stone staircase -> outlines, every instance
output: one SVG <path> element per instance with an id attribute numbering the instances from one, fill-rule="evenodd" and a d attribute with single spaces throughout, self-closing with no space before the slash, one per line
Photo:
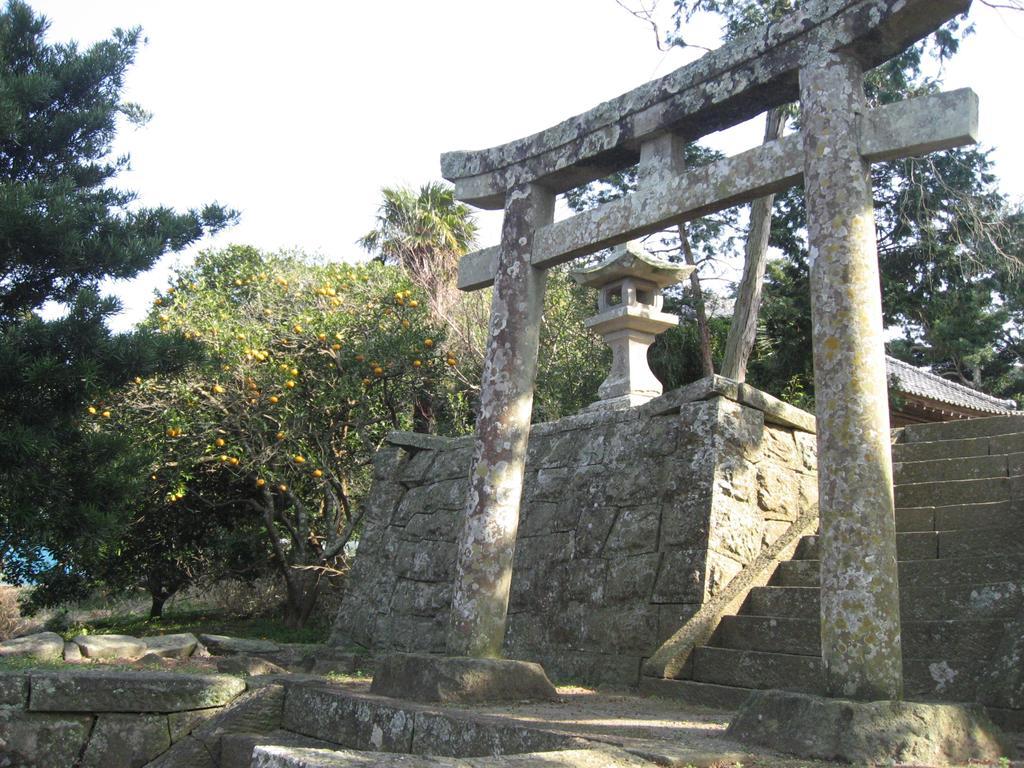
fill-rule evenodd
<path id="1" fill-rule="evenodd" d="M 978 701 L 979 686 L 1012 620 L 1024 614 L 1024 417 L 1014 416 L 905 427 L 893 447 L 905 687 L 909 700 Z M 645 679 L 643 687 L 649 692 L 677 696 L 691 702 L 727 708 L 740 706 L 753 687 L 821 693 L 818 536 L 805 536 L 792 559 L 779 564 L 769 585 L 752 589 L 738 615 L 724 617 L 708 644 L 695 649 L 680 680 Z M 1024 711 L 1003 710 L 991 712 L 1006 728 L 1024 728 Z"/>

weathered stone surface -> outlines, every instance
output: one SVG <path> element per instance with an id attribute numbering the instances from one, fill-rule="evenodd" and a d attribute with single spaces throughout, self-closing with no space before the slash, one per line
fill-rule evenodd
<path id="1" fill-rule="evenodd" d="M 395 654 L 381 659 L 376 668 L 371 689 L 373 694 L 423 702 L 508 702 L 551 700 L 557 699 L 557 693 L 540 665 L 523 661 L 461 657 L 446 657 L 408 654 Z"/>
<path id="2" fill-rule="evenodd" d="M 69 702 L 74 702 L 79 711 L 100 712 L 173 712 L 223 706 L 245 690 L 245 683 L 237 678 L 219 675 L 188 675 L 166 672 L 77 671 L 37 672 L 31 674 L 30 710 L 36 711 L 65 712 Z"/>
<path id="3" fill-rule="evenodd" d="M 85 715 L 28 713 L 19 709 L 0 708 L 0 765 L 16 766 L 20 768 L 69 768 L 75 764 L 88 737 L 93 717 Z"/>
<path id="4" fill-rule="evenodd" d="M 200 634 L 198 639 L 212 655 L 250 654 L 273 653 L 281 650 L 281 646 L 271 641 L 247 638 L 238 638 L 220 635 Z"/>
<path id="5" fill-rule="evenodd" d="M 130 715 L 114 714 L 105 714 L 98 716 L 81 763 L 82 768 L 140 768 L 171 747 L 171 740 L 166 716 L 134 714 Z"/>
<path id="6" fill-rule="evenodd" d="M 146 768 L 220 768 L 203 743 L 191 737 L 187 736 L 175 744 L 167 751 L 146 766 Z"/>
<path id="7" fill-rule="evenodd" d="M 173 658 L 187 658 L 192 655 L 198 643 L 196 636 L 190 633 L 158 636 L 143 638 L 148 652 L 164 657 Z"/>
<path id="8" fill-rule="evenodd" d="M 64 646 L 63 657 L 65 661 L 72 662 L 80 661 L 83 659 L 83 655 L 79 646 L 73 642 L 65 642 Z"/>
<path id="9" fill-rule="evenodd" d="M 250 768 L 254 750 L 258 746 L 267 746 L 312 749 L 329 749 L 334 746 L 321 740 L 303 736 L 282 730 L 278 730 L 265 734 L 249 734 L 245 733 L 225 734 L 221 739 L 219 768 Z"/>
<path id="10" fill-rule="evenodd" d="M 0 672 L 0 706 L 18 706 L 23 707 L 27 705 L 28 697 L 28 675 L 24 672 L 6 672 Z"/>
<path id="11" fill-rule="evenodd" d="M 899 603 L 883 324 L 870 168 L 857 143 L 860 117 L 867 111 L 861 62 L 847 53 L 818 52 L 800 72 L 800 83 L 807 206 L 819 471 L 822 564 L 822 652 L 828 694 L 866 700 L 902 698 Z"/>
<path id="12" fill-rule="evenodd" d="M 225 734 L 238 733 L 258 734 L 271 732 L 281 728 L 285 695 L 285 691 L 283 685 L 271 683 L 246 692 L 237 698 L 232 705 L 192 730 L 190 738 L 200 741 L 215 760 L 220 759 L 221 739 Z"/>
<path id="13" fill-rule="evenodd" d="M 687 388 L 690 398 L 673 413 L 638 409 L 623 413 L 586 413 L 531 428 L 505 638 L 506 656 L 559 663 L 559 673 L 581 681 L 628 684 L 636 681 L 639 658 L 648 656 L 709 597 L 723 589 L 765 547 L 777 540 L 793 516 L 815 509 L 814 436 L 766 423 L 764 412 L 729 399 L 723 391 L 739 397 L 739 386 L 717 378 Z M 451 501 L 469 489 L 465 479 L 443 483 L 431 475 L 415 481 L 379 475 L 371 496 L 364 533 L 332 639 L 339 644 L 355 642 L 381 650 L 443 653 L 445 625 L 451 601 L 457 517 Z M 429 441 L 432 468 L 454 461 L 465 462 L 465 441 Z M 758 478 L 785 477 L 787 485 L 770 500 L 759 491 Z M 407 464 L 397 460 L 394 472 L 407 473 Z M 390 490 L 395 484 L 407 489 L 399 496 Z M 627 606 L 632 624 L 624 631 L 625 613 Z M 666 626 L 672 613 L 679 618 L 675 626 Z"/>
<path id="14" fill-rule="evenodd" d="M 244 654 L 238 654 L 217 660 L 217 671 L 225 674 L 260 675 L 285 673 L 285 669 L 272 662 L 265 659 Z"/>
<path id="15" fill-rule="evenodd" d="M 17 638 L 0 643 L 0 658 L 9 657 L 27 657 L 42 661 L 58 660 L 62 658 L 64 647 L 64 639 L 59 635 L 52 632 L 43 632 Z"/>
<path id="16" fill-rule="evenodd" d="M 190 734 L 194 730 L 207 721 L 215 717 L 221 712 L 221 708 L 210 708 L 202 710 L 192 710 L 168 713 L 167 716 L 170 734 L 172 743 L 176 743 Z"/>
<path id="17" fill-rule="evenodd" d="M 414 712 L 408 708 L 372 698 L 349 694 L 324 687 L 303 685 L 290 687 L 285 700 L 282 724 L 287 730 L 359 750 L 408 753 L 412 747 Z"/>
<path id="18" fill-rule="evenodd" d="M 490 324 L 482 378 L 476 440 L 462 531 L 459 538 L 458 565 L 446 643 L 450 653 L 483 657 L 500 655 L 504 638 L 520 502 L 528 443 L 546 273 L 530 267 L 535 229 L 553 220 L 555 196 L 542 187 L 527 185 L 510 190 L 506 196 L 501 246 L 493 292 Z"/>
<path id="19" fill-rule="evenodd" d="M 749 745 L 761 746 L 804 757 L 864 764 L 962 765 L 970 761 L 993 762 L 1012 754 L 1012 747 L 978 706 L 887 701 L 861 702 L 821 698 L 804 694 L 775 691 L 755 691 L 730 723 L 728 736 Z"/>
<path id="20" fill-rule="evenodd" d="M 276 746 L 261 746 L 255 750 L 252 768 L 360 768 L 385 768 L 522 768 L 542 764 L 551 768 L 649 768 L 650 763 L 625 751 L 606 746 L 598 747 L 591 749 L 583 749 L 463 759 L 451 757 L 370 754 L 349 750 L 308 749 Z"/>
<path id="21" fill-rule="evenodd" d="M 94 659 L 138 659 L 148 651 L 145 642 L 137 638 L 124 635 L 79 635 L 72 640 L 81 648 L 83 657 Z"/>
<path id="22" fill-rule="evenodd" d="M 414 733 L 411 751 L 415 754 L 461 757 L 478 757 L 520 753 L 544 752 L 585 747 L 587 743 L 582 739 L 506 722 L 471 717 L 461 713 L 418 711 L 415 715 Z"/>

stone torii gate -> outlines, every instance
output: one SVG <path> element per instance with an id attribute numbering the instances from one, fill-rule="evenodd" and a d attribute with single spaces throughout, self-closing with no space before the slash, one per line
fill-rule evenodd
<path id="1" fill-rule="evenodd" d="M 502 649 L 535 378 L 546 268 L 803 182 L 807 200 L 820 489 L 822 654 L 828 696 L 859 700 L 902 699 L 902 678 L 892 482 L 880 288 L 869 163 L 925 153 L 976 142 L 977 99 L 969 89 L 868 109 L 862 75 L 968 9 L 971 0 L 809 0 L 801 9 L 676 71 L 537 134 L 486 150 L 444 154 L 442 175 L 455 183 L 457 198 L 481 208 L 505 210 L 500 245 L 468 255 L 460 263 L 459 286 L 466 291 L 494 285 L 477 435 L 448 638 L 448 652 L 458 656 L 499 657 Z M 703 167 L 687 169 L 682 162 L 682 145 L 799 98 L 802 109 L 802 132 Z M 554 224 L 555 195 L 639 162 L 639 192 Z"/>

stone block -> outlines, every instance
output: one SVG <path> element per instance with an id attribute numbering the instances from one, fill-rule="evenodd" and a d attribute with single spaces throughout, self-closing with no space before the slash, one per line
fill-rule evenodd
<path id="1" fill-rule="evenodd" d="M 399 529 L 398 536 L 403 540 L 416 542 L 421 541 L 441 541 L 454 543 L 458 538 L 461 519 L 461 513 L 453 510 L 439 509 L 434 511 L 413 514 L 409 519 L 404 529 Z"/>
<path id="2" fill-rule="evenodd" d="M 30 683 L 30 710 L 40 712 L 65 712 L 69 702 L 74 702 L 79 711 L 102 712 L 138 712 L 163 713 L 223 706 L 245 691 L 246 684 L 237 678 L 220 675 L 188 675 L 164 672 L 63 671 L 59 672 L 32 672 Z"/>
<path id="3" fill-rule="evenodd" d="M 794 433 L 794 439 L 796 443 L 801 462 L 804 470 L 808 472 L 817 472 L 817 440 L 816 435 L 798 431 Z"/>
<path id="4" fill-rule="evenodd" d="M 452 441 L 457 446 L 447 450 L 438 452 L 431 470 L 431 476 L 436 480 L 467 480 L 469 473 L 473 450 L 472 438 Z"/>
<path id="5" fill-rule="evenodd" d="M 551 678 L 560 682 L 597 686 L 602 685 L 635 685 L 639 678 L 641 657 L 621 653 L 611 654 L 557 649 L 553 649 L 537 656 L 544 666 Z"/>
<path id="6" fill-rule="evenodd" d="M 658 606 L 654 605 L 641 604 L 610 607 L 600 607 L 592 609 L 585 618 L 587 642 L 583 645 L 583 650 L 609 654 L 622 653 L 637 655 L 647 655 L 653 652 L 657 646 L 656 640 L 658 631 Z"/>
<path id="7" fill-rule="evenodd" d="M 158 636 L 143 638 L 148 652 L 164 657 L 173 658 L 187 658 L 191 656 L 198 643 L 196 636 L 190 633 Z"/>
<path id="8" fill-rule="evenodd" d="M 658 622 L 656 642 L 659 646 L 664 643 L 695 615 L 700 608 L 699 604 L 664 604 L 658 605 Z"/>
<path id="9" fill-rule="evenodd" d="M 676 548 L 683 549 L 694 549 L 707 547 L 712 498 L 710 490 L 705 494 L 678 498 L 664 505 L 662 511 L 662 525 L 660 535 L 662 549 Z"/>
<path id="10" fill-rule="evenodd" d="M 216 665 L 218 672 L 226 674 L 253 676 L 272 674 L 281 674 L 287 672 L 284 668 L 266 659 L 245 654 L 236 654 L 218 660 Z"/>
<path id="11" fill-rule="evenodd" d="M 437 454 L 436 450 L 417 450 L 412 452 L 409 458 L 400 469 L 397 478 L 404 483 L 419 483 L 430 477 L 430 473 Z"/>
<path id="12" fill-rule="evenodd" d="M 801 480 L 804 476 L 797 473 L 790 469 L 773 464 L 767 463 L 757 467 L 757 504 L 766 519 L 792 521 L 799 517 L 804 505 L 801 495 Z"/>
<path id="13" fill-rule="evenodd" d="M 658 574 L 661 556 L 658 552 L 627 557 L 618 557 L 608 560 L 608 572 L 605 593 L 608 602 L 646 603 L 650 601 Z"/>
<path id="14" fill-rule="evenodd" d="M 803 470 L 803 464 L 793 432 L 789 430 L 765 426 L 761 448 L 761 454 L 757 464 L 767 463 L 795 470 Z"/>
<path id="15" fill-rule="evenodd" d="M 162 715 L 122 714 L 104 714 L 98 716 L 81 763 L 82 768 L 140 768 L 171 747 L 171 741 L 167 717 Z"/>
<path id="16" fill-rule="evenodd" d="M 656 552 L 658 547 L 658 535 L 660 524 L 660 504 L 648 504 L 640 506 L 621 508 L 611 531 L 604 550 L 606 556 L 625 554 L 633 555 Z"/>
<path id="17" fill-rule="evenodd" d="M 431 541 L 410 542 L 403 541 L 399 543 L 396 558 L 396 573 L 398 577 L 417 581 L 436 582 L 446 582 L 452 580 L 455 570 L 456 547 L 453 542 Z"/>
<path id="18" fill-rule="evenodd" d="M 664 554 L 652 598 L 652 603 L 698 603 L 703 601 L 705 592 L 705 565 L 706 551 L 698 549 L 669 551 Z"/>
<path id="19" fill-rule="evenodd" d="M 557 699 L 557 693 L 540 666 L 534 663 L 513 660 L 434 656 L 414 654 L 394 654 L 383 659 L 376 668 L 371 689 L 373 694 L 423 702 L 462 703 L 545 701 Z"/>
<path id="20" fill-rule="evenodd" d="M 59 660 L 63 657 L 64 641 L 60 635 L 52 632 L 43 632 L 17 638 L 0 643 L 0 658 L 15 657 L 24 657 L 42 661 L 50 661 Z"/>
<path id="21" fill-rule="evenodd" d="M 729 557 L 742 564 L 752 562 L 760 552 L 764 534 L 764 520 L 758 509 L 751 504 L 739 503 L 729 498 L 717 498 L 712 506 L 708 550 Z"/>
<path id="22" fill-rule="evenodd" d="M 443 651 L 445 647 L 446 614 L 429 617 L 402 616 L 382 617 L 382 627 L 387 626 L 386 631 L 379 631 L 375 634 L 384 640 L 388 647 L 403 651 L 428 653 Z"/>
<path id="23" fill-rule="evenodd" d="M 583 507 L 575 533 L 575 548 L 580 557 L 586 558 L 601 556 L 618 514 L 618 508 L 606 504 Z"/>
<path id="24" fill-rule="evenodd" d="M 0 708 L 0 763 L 19 768 L 70 768 L 75 765 L 88 738 L 93 718 L 87 715 L 29 713 L 19 709 Z"/>
<path id="25" fill-rule="evenodd" d="M 27 707 L 28 699 L 28 674 L 23 672 L 2 671 L 0 675 L 0 706 Z"/>
<path id="26" fill-rule="evenodd" d="M 237 638 L 223 635 L 205 634 L 200 634 L 198 639 L 212 655 L 250 654 L 273 653 L 281 651 L 281 646 L 273 641 L 245 638 Z"/>
<path id="27" fill-rule="evenodd" d="M 265 734 L 249 734 L 245 733 L 225 734 L 221 740 L 220 761 L 218 768 L 251 768 L 253 752 L 258 746 L 265 747 L 315 749 L 325 750 L 334 747 L 329 742 L 299 735 L 283 730 L 278 730 Z"/>
<path id="28" fill-rule="evenodd" d="M 412 711 L 395 704 L 319 686 L 290 686 L 285 699 L 282 727 L 298 734 L 320 739 L 354 749 L 381 752 L 407 753 L 411 752 L 414 720 Z"/>
<path id="29" fill-rule="evenodd" d="M 268 733 L 282 727 L 285 690 L 281 684 L 269 684 L 247 691 L 228 707 L 193 730 L 190 737 L 203 743 L 207 750 L 217 761 L 220 757 L 221 740 L 224 735 L 232 733 Z"/>
<path id="30" fill-rule="evenodd" d="M 146 768 L 220 768 L 204 744 L 191 736 L 187 736 L 146 766 Z"/>
<path id="31" fill-rule="evenodd" d="M 64 661 L 69 662 L 76 662 L 80 661 L 84 658 L 80 646 L 73 642 L 65 642 L 63 656 Z"/>
<path id="32" fill-rule="evenodd" d="M 391 604 L 394 613 L 431 618 L 447 613 L 451 604 L 451 585 L 447 583 L 412 581 L 402 579 L 397 583 Z"/>
<path id="33" fill-rule="evenodd" d="M 197 728 L 218 715 L 222 710 L 218 708 L 211 708 L 200 710 L 192 710 L 168 713 L 167 717 L 170 734 L 171 742 L 175 743 L 188 736 Z"/>
<path id="34" fill-rule="evenodd" d="M 970 762 L 995 762 L 1012 753 L 1012 746 L 991 722 L 980 706 L 887 701 L 858 702 L 776 691 L 755 691 L 732 720 L 726 735 L 744 744 L 763 747 L 808 758 L 867 764 L 961 765 Z"/>
<path id="35" fill-rule="evenodd" d="M 73 639 L 81 650 L 84 657 L 92 659 L 138 659 L 148 651 L 145 642 L 137 638 L 124 635 L 80 635 Z"/>
<path id="36" fill-rule="evenodd" d="M 412 753 L 435 756 L 472 757 L 492 757 L 500 755 L 539 752 L 549 753 L 562 749 L 579 748 L 587 744 L 582 739 L 505 722 L 481 720 L 455 712 L 437 713 L 426 711 L 416 711 Z"/>
<path id="37" fill-rule="evenodd" d="M 710 598 L 722 592 L 743 569 L 744 565 L 738 562 L 730 556 L 713 551 L 707 554 L 707 564 L 705 586 L 705 597 Z"/>
<path id="38" fill-rule="evenodd" d="M 607 582 L 610 565 L 608 560 L 597 558 L 578 558 L 557 568 L 550 577 L 550 584 L 553 589 L 553 596 L 556 607 L 567 601 L 575 601 L 585 603 L 598 603 L 606 596 Z"/>

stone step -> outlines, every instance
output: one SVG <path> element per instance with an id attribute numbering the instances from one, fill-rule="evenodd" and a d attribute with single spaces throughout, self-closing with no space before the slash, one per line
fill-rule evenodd
<path id="1" fill-rule="evenodd" d="M 959 659 L 988 658 L 995 653 L 1004 631 L 1005 622 L 997 619 L 981 620 L 911 621 L 903 620 L 901 628 L 904 657 L 922 659 Z M 820 623 L 818 619 L 786 618 L 745 615 L 724 617 L 709 645 L 717 647 L 811 656 L 820 656 Z"/>
<path id="2" fill-rule="evenodd" d="M 972 438 L 998 436 L 1017 433 L 1024 433 L 1024 416 L 998 416 L 949 422 L 909 425 L 903 429 L 901 441 L 911 443 L 956 440 Z"/>
<path id="3" fill-rule="evenodd" d="M 973 480 L 942 480 L 898 485 L 894 488 L 896 508 L 958 505 L 1006 501 L 1010 501 L 1010 479 L 1005 477 Z"/>
<path id="4" fill-rule="evenodd" d="M 749 696 L 751 689 L 733 686 L 726 686 L 689 680 L 680 680 L 642 677 L 639 685 L 641 694 L 680 701 L 688 704 L 717 709 L 735 710 L 739 708 Z"/>
<path id="5" fill-rule="evenodd" d="M 693 679 L 702 683 L 741 688 L 775 689 L 820 694 L 824 691 L 823 674 L 819 657 L 702 646 L 694 650 Z M 904 695 L 911 700 L 973 701 L 985 668 L 985 659 L 903 659 Z"/>
<path id="6" fill-rule="evenodd" d="M 960 530 L 911 532 L 897 532 L 897 556 L 901 561 L 922 560 L 938 558 L 991 557 L 1024 554 L 1024 529 L 1013 527 L 993 527 Z M 802 538 L 794 555 L 797 560 L 816 560 L 820 558 L 820 539 L 818 535 L 809 535 Z"/>
<path id="7" fill-rule="evenodd" d="M 1009 555 L 995 558 L 981 557 L 949 558 L 926 560 L 900 561 L 899 566 L 899 581 L 905 587 L 944 586 L 956 584 L 986 584 L 1005 581 L 1021 581 L 1024 577 L 1024 555 Z M 772 578 L 771 584 L 775 586 L 814 587 L 820 586 L 820 562 L 816 560 L 793 560 L 780 563 Z"/>
<path id="8" fill-rule="evenodd" d="M 895 512 L 896 526 L 897 532 L 948 531 L 979 528 L 1012 527 L 1024 527 L 1024 506 L 1012 504 L 1009 500 L 986 503 L 897 508 Z"/>
<path id="9" fill-rule="evenodd" d="M 942 587 L 901 588 L 901 616 L 903 621 L 939 621 L 947 619 L 968 619 L 972 620 L 995 619 L 1004 620 L 1014 618 L 1024 609 L 1024 590 L 1018 582 L 1001 582 L 982 585 L 965 585 Z M 753 588 L 740 614 L 793 619 L 816 619 L 820 613 L 819 590 L 815 587 L 788 587 L 771 586 Z"/>
<path id="10" fill-rule="evenodd" d="M 927 442 L 905 443 L 897 443 L 892 446 L 892 459 L 894 463 L 949 459 L 964 457 L 978 457 L 990 455 L 990 438 L 986 437 L 954 440 L 944 440 Z"/>
<path id="11" fill-rule="evenodd" d="M 1004 477 L 1008 477 L 1008 461 L 1006 455 L 990 456 L 985 456 L 894 462 L 893 467 L 893 475 L 896 486 L 910 484 L 937 481 L 971 480 Z"/>

